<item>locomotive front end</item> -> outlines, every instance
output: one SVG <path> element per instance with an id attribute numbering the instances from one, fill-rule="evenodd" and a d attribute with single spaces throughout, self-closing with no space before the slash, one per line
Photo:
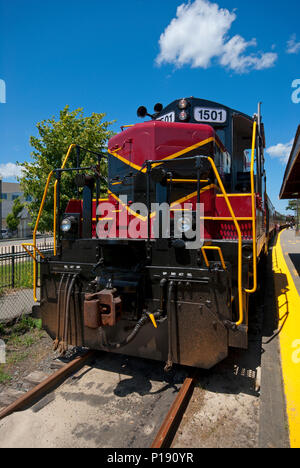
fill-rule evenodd
<path id="1" fill-rule="evenodd" d="M 164 361 L 169 369 L 174 363 L 208 369 L 227 357 L 229 346 L 247 348 L 247 296 L 244 289 L 249 286 L 249 273 L 252 263 L 251 255 L 243 258 L 243 249 L 248 246 L 248 254 L 252 245 L 252 229 L 251 194 L 243 194 L 243 206 L 234 193 L 228 194 L 232 186 L 232 158 L 225 146 L 225 109 L 211 108 L 209 119 L 219 119 L 219 128 L 197 121 L 184 121 L 183 102 L 176 104 L 178 115 L 170 108 L 161 109 L 150 121 L 130 126 L 111 139 L 108 146 L 108 189 L 106 198 L 100 198 L 102 178 L 98 166 L 87 168 L 76 167 L 71 169 L 78 188 L 78 197 L 69 201 L 63 214 L 57 207 L 57 230 L 55 255 L 41 260 L 41 296 L 39 312 L 43 320 L 43 326 L 54 339 L 54 347 L 65 353 L 69 345 L 85 347 Z M 208 115 L 198 102 L 197 112 L 203 111 L 203 118 Z M 57 197 L 59 203 L 59 185 Z"/>

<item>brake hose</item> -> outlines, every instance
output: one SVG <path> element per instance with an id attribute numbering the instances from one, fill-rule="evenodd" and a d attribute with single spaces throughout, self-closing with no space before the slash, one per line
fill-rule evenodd
<path id="1" fill-rule="evenodd" d="M 139 320 L 132 331 L 125 339 L 118 343 L 108 343 L 106 340 L 106 336 L 104 330 L 104 328 L 102 328 L 102 338 L 104 337 L 106 342 L 105 344 L 102 339 L 102 343 L 101 343 L 103 347 L 109 350 L 118 349 L 127 345 L 135 338 L 141 329 L 147 322 L 150 319 L 148 314 L 144 314 Z M 152 315 L 157 319 L 161 317 L 161 313 L 160 312 L 156 312 Z"/>

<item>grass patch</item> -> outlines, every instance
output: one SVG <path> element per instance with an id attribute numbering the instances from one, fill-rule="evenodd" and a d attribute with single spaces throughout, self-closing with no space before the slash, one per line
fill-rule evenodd
<path id="1" fill-rule="evenodd" d="M 8 368 L 12 365 L 14 365 L 26 359 L 29 355 L 29 351 L 25 351 L 19 350 L 18 351 L 10 352 L 8 351 L 7 363 L 5 364 L 9 367 Z"/>
<path id="2" fill-rule="evenodd" d="M 5 384 L 9 382 L 10 382 L 11 378 L 11 376 L 4 372 L 4 365 L 2 365 L 4 364 L 0 365 L 0 384 Z"/>
<path id="3" fill-rule="evenodd" d="M 21 335 L 23 335 L 28 332 L 32 330 L 42 330 L 42 320 L 33 318 L 31 316 L 23 315 L 10 324 L 0 324 L 0 336 L 6 341 L 13 340 L 17 341 Z"/>
<path id="4" fill-rule="evenodd" d="M 0 264 L 0 297 L 9 289 L 28 289 L 32 288 L 33 284 L 33 261 L 29 260 L 30 261 L 16 261 L 14 268 L 14 275 L 11 264 Z M 13 275 L 14 277 L 14 283 L 13 285 L 12 277 Z M 39 264 L 38 266 L 38 277 L 39 275 Z"/>
<path id="5" fill-rule="evenodd" d="M 1 324 L 1 330 L 0 335 L 6 346 L 6 363 L 0 365 L 0 384 L 7 385 L 12 379 L 16 370 L 21 366 L 26 366 L 26 363 L 22 362 L 34 357 L 34 352 L 36 353 L 34 346 L 38 344 L 45 334 L 45 333 L 42 329 L 42 321 L 39 319 L 35 319 L 29 316 L 24 316 L 9 325 Z"/>

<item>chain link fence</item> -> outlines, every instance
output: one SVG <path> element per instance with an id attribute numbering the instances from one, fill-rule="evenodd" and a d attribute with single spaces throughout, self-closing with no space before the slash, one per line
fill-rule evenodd
<path id="1" fill-rule="evenodd" d="M 8 322 L 22 315 L 31 313 L 34 304 L 33 295 L 33 265 L 34 261 L 23 248 L 21 245 L 11 245 L 1 247 L 0 243 L 0 323 Z M 53 251 L 53 241 L 37 243 L 38 249 L 45 255 L 51 255 Z"/>

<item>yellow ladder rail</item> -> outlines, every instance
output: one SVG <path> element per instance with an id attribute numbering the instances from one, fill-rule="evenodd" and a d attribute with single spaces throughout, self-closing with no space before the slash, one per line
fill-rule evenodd
<path id="1" fill-rule="evenodd" d="M 35 302 L 39 302 L 38 301 L 36 294 L 37 266 L 36 251 L 43 259 L 44 257 L 39 250 L 36 245 L 36 236 L 38 228 L 43 211 L 45 202 L 49 187 L 54 172 L 53 170 L 49 173 L 43 195 L 42 200 L 33 233 L 33 243 L 23 243 L 22 246 L 27 253 L 34 259 L 33 266 L 33 297 Z M 54 255 L 56 255 L 56 222 L 57 200 L 57 180 L 54 186 Z M 76 146 L 75 144 L 70 145 L 67 153 L 62 164 L 61 169 L 64 169 L 69 157 L 71 152 Z M 26 248 L 30 246 L 34 248 L 33 254 Z"/>
<path id="2" fill-rule="evenodd" d="M 257 123 L 255 120 L 253 127 L 252 145 L 250 174 L 251 180 L 251 187 L 252 209 L 252 233 L 253 241 L 252 239 L 253 245 L 253 285 L 252 289 L 245 289 L 245 292 L 251 294 L 257 291 L 257 253 L 256 230 L 256 202 L 254 178 L 254 167 L 255 151 L 256 141 L 257 127 Z"/>
<path id="3" fill-rule="evenodd" d="M 217 246 L 203 246 L 201 249 L 204 259 L 206 266 L 209 267 L 209 263 L 205 250 L 216 250 L 218 251 L 222 266 L 225 271 L 227 269 L 226 266 L 221 248 Z"/>
<path id="4" fill-rule="evenodd" d="M 54 185 L 54 222 L 53 226 L 54 246 L 54 256 L 56 256 L 57 250 L 56 238 L 57 224 L 57 220 L 56 216 L 57 212 L 57 189 L 58 181 L 57 179 Z M 61 169 L 64 169 L 68 160 L 72 150 L 76 147 L 76 144 L 71 144 L 61 167 Z"/>
<path id="5" fill-rule="evenodd" d="M 44 256 L 38 248 L 32 243 L 24 243 L 22 244 L 21 244 L 25 251 L 35 260 L 36 260 L 36 256 L 35 252 L 37 252 L 43 259 L 45 258 Z M 29 250 L 27 249 L 28 246 L 30 246 L 34 248 L 34 256 L 33 253 Z"/>
<path id="6" fill-rule="evenodd" d="M 233 210 L 226 191 L 215 164 L 211 157 L 207 157 L 207 158 L 211 165 L 219 185 L 223 195 L 235 226 L 238 236 L 238 292 L 239 314 L 239 318 L 235 325 L 238 326 L 242 324 L 244 319 L 243 302 L 242 274 L 242 237 L 241 230 L 234 212 Z"/>

